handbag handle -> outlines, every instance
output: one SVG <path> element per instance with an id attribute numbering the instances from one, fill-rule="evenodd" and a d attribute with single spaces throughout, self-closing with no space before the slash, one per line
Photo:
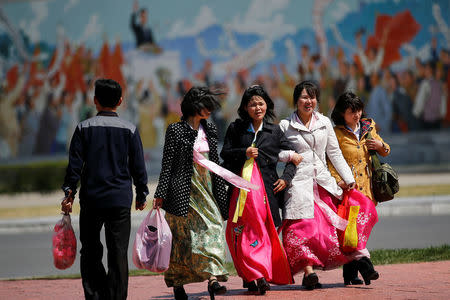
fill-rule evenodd
<path id="1" fill-rule="evenodd" d="M 349 202 L 348 197 L 348 191 L 343 189 L 343 198 L 341 204 L 345 206 L 348 206 L 349 203 L 347 202 Z"/>

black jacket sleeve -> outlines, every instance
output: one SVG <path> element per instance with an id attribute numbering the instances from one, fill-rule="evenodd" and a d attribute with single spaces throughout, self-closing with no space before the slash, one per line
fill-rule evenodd
<path id="1" fill-rule="evenodd" d="M 149 193 L 147 185 L 147 175 L 144 157 L 142 144 L 139 132 L 137 128 L 132 136 L 129 151 L 129 167 L 134 184 L 136 188 L 136 201 L 139 203 L 145 202 L 146 197 Z"/>
<path id="2" fill-rule="evenodd" d="M 247 159 L 246 155 L 246 151 L 247 147 L 236 147 L 233 142 L 233 139 L 237 137 L 239 134 L 236 129 L 236 123 L 234 122 L 229 125 L 226 133 L 223 146 L 220 155 L 224 162 L 224 166 L 236 165 L 239 161 L 244 161 Z"/>
<path id="3" fill-rule="evenodd" d="M 133 12 L 131 16 L 130 22 L 130 26 L 135 33 L 136 34 L 138 33 L 136 32 L 140 29 L 140 25 L 137 22 L 137 12 Z"/>
<path id="4" fill-rule="evenodd" d="M 77 185 L 80 178 L 84 163 L 84 147 L 82 138 L 81 134 L 81 130 L 78 126 L 75 130 L 71 140 L 69 151 L 69 160 L 64 181 L 62 188 L 64 192 L 68 188 L 72 190 L 72 194 L 75 195 L 77 189 Z"/>
<path id="5" fill-rule="evenodd" d="M 295 175 L 296 171 L 296 166 L 292 162 L 288 162 L 285 166 L 283 173 L 280 178 L 286 181 L 286 184 L 289 185 Z M 280 149 L 283 150 L 290 150 L 295 151 L 293 146 L 291 142 L 287 139 L 283 131 L 278 127 L 278 132 L 280 143 Z"/>
<path id="6" fill-rule="evenodd" d="M 171 170 L 176 149 L 175 141 L 176 141 L 175 131 L 172 123 L 166 130 L 164 147 L 163 152 L 162 164 L 158 184 L 154 197 L 159 198 L 166 199 L 168 189 L 171 178 Z"/>

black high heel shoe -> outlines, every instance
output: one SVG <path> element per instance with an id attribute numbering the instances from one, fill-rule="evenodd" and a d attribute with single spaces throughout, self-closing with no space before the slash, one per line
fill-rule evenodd
<path id="1" fill-rule="evenodd" d="M 375 280 L 379 278 L 379 274 L 376 270 L 375 272 L 373 265 L 371 261 L 368 257 L 364 257 L 357 261 L 358 267 L 358 269 L 362 276 L 366 285 L 370 285 L 371 284 L 371 280 Z"/>
<path id="2" fill-rule="evenodd" d="M 343 272 L 344 284 L 347 285 L 359 285 L 363 284 L 363 281 L 359 278 L 358 277 L 358 265 L 357 261 L 353 260 L 353 261 L 343 265 Z"/>
<path id="3" fill-rule="evenodd" d="M 178 286 L 180 287 L 173 287 L 174 294 L 174 298 L 177 300 L 187 300 L 188 298 L 188 297 L 185 291 L 183 286 Z"/>
<path id="4" fill-rule="evenodd" d="M 302 282 L 302 286 L 309 290 L 317 289 L 322 287 L 322 284 L 319 283 L 319 281 L 318 277 L 316 273 L 311 273 L 309 274 L 304 276 Z"/>
<path id="5" fill-rule="evenodd" d="M 218 295 L 226 293 L 227 290 L 225 286 L 220 285 L 216 278 L 208 281 L 208 290 L 210 297 L 211 300 L 214 300 L 216 294 Z"/>
<path id="6" fill-rule="evenodd" d="M 258 291 L 258 288 L 255 282 L 256 281 L 247 282 L 243 280 L 243 288 L 247 288 L 249 292 L 254 292 Z"/>
<path id="7" fill-rule="evenodd" d="M 267 292 L 266 291 L 270 290 L 270 285 L 266 280 L 264 277 L 257 279 L 257 287 L 261 295 L 263 295 Z"/>

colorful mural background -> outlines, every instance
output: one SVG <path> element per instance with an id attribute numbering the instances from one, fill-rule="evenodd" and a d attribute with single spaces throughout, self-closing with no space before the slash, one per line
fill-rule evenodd
<path id="1" fill-rule="evenodd" d="M 95 114 L 93 103 L 93 83 L 96 78 L 109 77 L 119 81 L 124 89 L 124 103 L 118 113 L 139 126 L 145 148 L 162 147 L 166 125 L 179 119 L 179 102 L 185 91 L 193 85 L 206 85 L 226 92 L 222 98 L 222 109 L 212 117 L 224 134 L 227 124 L 237 117 L 236 111 L 244 89 L 252 84 L 263 84 L 275 102 L 277 116 L 280 120 L 292 111 L 292 91 L 296 83 L 304 79 L 316 80 L 322 87 L 320 111 L 329 115 L 338 95 L 346 89 L 353 89 L 366 101 L 368 110 L 377 101 L 389 101 L 389 112 L 371 111 L 384 134 L 430 129 L 421 123 L 421 115 L 414 117 L 414 103 L 421 80 L 425 77 L 427 62 L 433 62 L 435 78 L 440 82 L 443 97 L 448 97 L 450 34 L 449 27 L 450 4 L 449 0 L 435 1 L 403 0 L 319 0 L 297 1 L 288 0 L 212 1 L 201 0 L 187 1 L 168 0 L 164 1 L 149 0 L 131 1 L 44 0 L 40 1 L 12 1 L 0 5 L 0 75 L 2 79 L 0 106 L 0 159 L 61 154 L 66 152 L 74 128 L 78 122 Z M 439 119 L 439 128 L 449 126 L 448 104 L 445 115 Z M 407 99 L 395 102 L 400 88 Z M 373 74 L 380 75 L 377 82 L 372 81 Z M 375 89 L 381 98 L 376 101 Z"/>

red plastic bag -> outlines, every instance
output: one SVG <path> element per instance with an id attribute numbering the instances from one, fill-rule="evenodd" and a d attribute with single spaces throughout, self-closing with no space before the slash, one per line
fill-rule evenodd
<path id="1" fill-rule="evenodd" d="M 55 267 L 62 270 L 68 268 L 73 265 L 76 255 L 77 246 L 77 242 L 75 234 L 71 224 L 71 219 L 69 214 L 63 215 L 62 219 L 55 224 L 54 231 L 52 241 L 53 246 L 52 249 Z"/>
<path id="2" fill-rule="evenodd" d="M 338 210 L 337 214 L 342 218 L 348 221 L 348 225 L 344 231 L 338 230 L 339 242 L 344 253 L 345 252 L 352 252 L 357 249 L 358 239 L 357 226 L 356 221 L 359 211 L 360 206 L 350 205 L 348 198 L 348 193 L 344 190 L 343 200 L 338 206 L 337 210 Z"/>
<path id="3" fill-rule="evenodd" d="M 344 231 L 338 230 L 339 243 L 343 252 L 348 253 L 352 252 L 356 250 L 361 250 L 365 248 L 373 227 L 378 221 L 378 215 L 374 203 L 366 196 L 356 189 L 353 189 L 348 191 L 344 191 L 343 199 L 337 208 L 337 214 L 342 218 L 348 220 L 348 225 Z"/>

